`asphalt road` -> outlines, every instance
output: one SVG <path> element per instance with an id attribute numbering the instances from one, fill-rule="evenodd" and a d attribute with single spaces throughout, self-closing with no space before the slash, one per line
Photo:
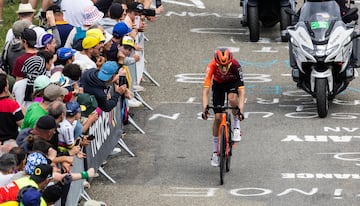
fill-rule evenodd
<path id="1" fill-rule="evenodd" d="M 261 40 L 257 43 L 249 42 L 247 28 L 242 27 L 240 23 L 241 8 L 238 1 L 183 0 L 183 1 L 163 1 L 166 10 L 155 23 L 151 23 L 146 34 L 150 41 L 146 42 L 145 53 L 147 71 L 161 86 L 156 86 L 147 78 L 142 84 L 147 90 L 140 93 L 144 100 L 155 109 L 151 111 L 144 107 L 130 109 L 135 121 L 146 133 L 142 134 L 131 124 L 125 126 L 126 135 L 125 141 L 137 157 L 131 157 L 123 150 L 119 156 L 109 159 L 104 169 L 117 183 L 112 183 L 102 175 L 94 180 L 88 192 L 93 199 L 101 200 L 110 205 L 155 205 L 159 206 L 208 205 L 305 205 L 358 205 L 360 200 L 359 171 L 359 128 L 360 78 L 354 80 L 346 91 L 337 97 L 330 105 L 328 117 L 323 119 L 317 117 L 316 106 L 312 98 L 302 91 L 297 89 L 290 76 L 287 43 L 280 42 L 279 24 L 272 28 L 261 28 Z M 236 147 L 233 153 L 231 171 L 226 174 L 224 185 L 219 185 L 219 169 L 209 165 L 212 150 L 211 129 L 212 122 L 200 120 L 201 104 L 202 82 L 206 65 L 212 57 L 214 49 L 221 46 L 230 47 L 243 67 L 247 96 L 245 108 L 246 121 L 242 122 L 243 140 Z"/>

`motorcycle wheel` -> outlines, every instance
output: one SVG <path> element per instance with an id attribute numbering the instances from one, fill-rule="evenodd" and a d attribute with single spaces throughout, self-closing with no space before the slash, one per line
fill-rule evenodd
<path id="1" fill-rule="evenodd" d="M 260 25 L 259 21 L 258 8 L 257 6 L 251 7 L 253 6 L 248 6 L 248 18 L 247 18 L 250 35 L 250 41 L 253 42 L 257 42 L 259 39 L 259 29 Z"/>
<path id="2" fill-rule="evenodd" d="M 289 39 L 289 35 L 283 34 L 283 30 L 284 32 L 287 28 L 287 27 L 291 25 L 291 16 L 285 12 L 285 8 L 290 8 L 288 7 L 280 7 L 280 24 L 281 40 L 283 42 L 287 42 Z"/>
<path id="3" fill-rule="evenodd" d="M 317 78 L 315 81 L 315 85 L 316 99 L 318 115 L 320 118 L 324 118 L 327 116 L 329 103 L 328 101 L 327 88 L 327 79 L 321 78 Z"/>

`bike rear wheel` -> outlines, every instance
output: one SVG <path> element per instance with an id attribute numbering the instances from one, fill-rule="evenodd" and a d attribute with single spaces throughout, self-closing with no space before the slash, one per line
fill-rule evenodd
<path id="1" fill-rule="evenodd" d="M 220 166 L 220 184 L 222 185 L 224 183 L 224 179 L 226 166 L 226 153 L 225 155 L 226 149 L 226 138 L 225 133 L 226 131 L 224 126 L 222 126 L 220 132 L 220 152 L 219 156 Z"/>

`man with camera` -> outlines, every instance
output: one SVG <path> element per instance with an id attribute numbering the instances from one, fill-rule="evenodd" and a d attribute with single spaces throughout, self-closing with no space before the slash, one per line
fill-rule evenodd
<path id="1" fill-rule="evenodd" d="M 84 92 L 95 96 L 99 108 L 104 111 L 107 112 L 111 111 L 117 104 L 119 97 L 124 94 L 128 92 L 127 85 L 126 87 L 126 82 L 119 82 L 119 78 L 121 80 L 124 78 L 120 78 L 119 70 L 119 66 L 117 62 L 113 61 L 106 61 L 100 69 L 92 68 L 83 73 L 80 82 L 84 90 Z M 111 88 L 113 88 L 113 92 L 109 92 Z"/>

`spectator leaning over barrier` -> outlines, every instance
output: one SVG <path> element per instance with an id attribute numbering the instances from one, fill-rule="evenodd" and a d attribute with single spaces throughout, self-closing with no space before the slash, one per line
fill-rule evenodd
<path id="1" fill-rule="evenodd" d="M 3 187 L 0 187 L 0 203 L 3 203 L 9 201 L 16 201 L 18 196 L 18 193 L 24 188 L 28 186 L 32 186 L 36 189 L 43 190 L 47 185 L 53 177 L 52 175 L 53 171 L 53 167 L 47 164 L 40 164 L 34 168 L 34 173 L 29 176 L 26 176 L 10 183 Z M 41 198 L 41 206 L 46 205 L 45 201 Z"/>
<path id="2" fill-rule="evenodd" d="M 90 95 L 94 95 L 97 101 L 99 108 L 106 112 L 111 111 L 117 104 L 119 97 L 127 92 L 127 88 L 125 84 L 123 85 L 118 85 L 119 75 L 117 74 L 119 69 L 119 65 L 114 61 L 106 61 L 100 69 L 93 68 L 83 73 L 80 82 L 83 88 L 85 93 L 89 93 Z M 113 93 L 109 92 L 110 86 L 111 83 L 114 89 Z M 107 95 L 111 95 L 110 99 Z"/>
<path id="3" fill-rule="evenodd" d="M 21 34 L 25 28 L 28 28 L 31 24 L 30 20 L 24 19 L 23 20 L 19 20 L 14 22 L 12 26 L 12 29 L 14 36 L 11 40 L 5 43 L 2 52 L 1 58 L 3 66 L 3 68 L 7 74 L 12 74 L 12 72 L 15 62 L 16 58 L 20 56 L 25 53 L 25 50 L 21 42 Z"/>
<path id="4" fill-rule="evenodd" d="M 75 61 L 81 61 L 85 63 L 86 65 L 86 69 L 94 68 L 98 68 L 99 61 L 103 61 L 105 60 L 99 56 L 102 52 L 103 46 L 103 42 L 101 41 L 105 41 L 105 38 L 100 29 L 89 29 L 95 32 L 86 33 L 86 37 L 83 39 L 82 43 L 83 51 L 77 52 L 75 55 Z M 84 70 L 81 72 L 85 72 Z"/>
<path id="5" fill-rule="evenodd" d="M 29 149 L 27 145 L 27 140 L 26 138 L 31 135 L 36 135 L 47 141 L 51 141 L 50 140 L 55 133 L 58 126 L 55 121 L 54 117 L 53 117 L 49 115 L 45 115 L 45 116 L 40 117 L 37 121 L 34 128 L 26 128 L 20 131 L 20 132 L 16 140 L 17 144 L 21 147 L 28 153 Z"/>
<path id="6" fill-rule="evenodd" d="M 64 47 L 66 40 L 70 33 L 73 28 L 73 25 L 69 24 L 64 18 L 64 14 L 63 11 L 60 6 L 56 5 L 53 5 L 49 7 L 48 6 L 47 11 L 53 11 L 55 20 L 55 23 L 58 30 L 60 36 L 61 44 L 57 46 L 61 47 Z"/>
<path id="7" fill-rule="evenodd" d="M 118 46 L 121 45 L 122 38 L 132 30 L 123 22 L 118 22 L 114 27 L 112 33 L 113 37 L 112 40 L 113 44 L 111 46 L 109 50 L 108 50 L 105 48 L 103 52 L 104 53 L 104 57 L 109 61 L 117 61 L 117 63 L 119 59 L 118 52 Z M 121 62 L 122 65 L 125 62 Z"/>
<path id="8" fill-rule="evenodd" d="M 21 125 L 24 118 L 24 117 L 23 113 L 19 104 L 8 95 L 10 95 L 8 82 L 6 74 L 0 73 L 0 106 L 1 104 L 0 111 L 0 142 L 4 143 L 6 141 L 12 139 L 16 139 L 16 138 L 18 134 L 18 130 Z"/>

